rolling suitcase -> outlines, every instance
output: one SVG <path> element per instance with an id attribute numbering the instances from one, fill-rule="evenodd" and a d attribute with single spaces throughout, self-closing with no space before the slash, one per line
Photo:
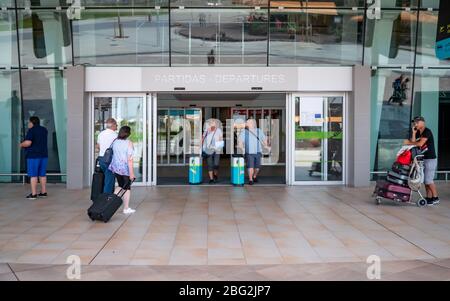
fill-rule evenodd
<path id="1" fill-rule="evenodd" d="M 389 175 L 388 174 L 386 178 L 388 182 L 398 185 L 406 186 L 408 185 L 408 181 L 393 177 Z"/>
<path id="2" fill-rule="evenodd" d="M 376 195 L 387 199 L 396 200 L 404 202 L 408 202 L 410 199 L 411 193 L 411 189 L 408 187 L 401 186 L 391 183 L 384 181 L 377 181 L 375 192 Z"/>
<path id="3" fill-rule="evenodd" d="M 199 156 L 191 156 L 189 159 L 189 184 L 198 184 L 202 183 L 202 158 Z"/>
<path id="4" fill-rule="evenodd" d="M 102 192 L 103 194 L 104 180 L 104 174 L 101 169 L 99 165 L 98 159 L 97 159 L 94 173 L 93 174 L 91 186 L 91 194 L 90 198 L 93 203 Z"/>
<path id="5" fill-rule="evenodd" d="M 407 180 L 406 181 L 409 179 L 409 175 L 405 175 L 400 173 L 398 173 L 392 170 L 390 171 L 388 171 L 388 175 L 391 177 L 403 180 Z"/>
<path id="6" fill-rule="evenodd" d="M 121 189 L 117 195 L 112 193 L 103 193 L 99 195 L 95 201 L 90 207 L 87 212 L 92 221 L 99 220 L 104 222 L 108 222 L 114 214 L 120 207 L 122 204 L 122 198 L 126 191 L 125 189 Z"/>
<path id="7" fill-rule="evenodd" d="M 245 166 L 243 157 L 238 155 L 237 156 L 233 155 L 231 159 L 231 184 L 238 186 L 243 186 L 244 184 Z"/>
<path id="8" fill-rule="evenodd" d="M 392 166 L 392 170 L 396 172 L 397 173 L 404 175 L 409 175 L 410 169 L 410 165 L 405 165 L 397 163 L 399 162 L 394 162 Z"/>

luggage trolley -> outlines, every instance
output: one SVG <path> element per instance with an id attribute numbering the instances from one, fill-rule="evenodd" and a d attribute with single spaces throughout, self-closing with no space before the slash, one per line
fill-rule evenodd
<path id="1" fill-rule="evenodd" d="M 377 205 L 380 205 L 384 199 L 402 203 L 417 205 L 419 207 L 423 207 L 427 205 L 427 202 L 420 190 L 422 185 L 420 183 L 416 185 L 412 184 L 409 180 L 407 185 L 402 185 L 396 182 L 388 176 L 388 181 L 378 181 L 374 191 L 373 196 Z M 419 172 L 423 175 L 423 164 L 424 151 L 418 150 L 413 159 L 413 162 L 409 166 L 411 169 L 413 164 L 417 163 L 419 167 Z M 416 201 L 414 195 L 418 195 L 418 199 Z M 410 173 L 407 180 L 411 177 Z"/>

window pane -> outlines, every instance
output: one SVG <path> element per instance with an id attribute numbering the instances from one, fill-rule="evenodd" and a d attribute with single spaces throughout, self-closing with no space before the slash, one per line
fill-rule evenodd
<path id="1" fill-rule="evenodd" d="M 18 67 L 17 46 L 17 40 L 16 27 L 15 12 L 11 10 L 6 11 L 0 11 L 0 66 L 5 66 L 12 67 L 10 66 Z"/>
<path id="2" fill-rule="evenodd" d="M 350 10 L 316 10 L 312 9 L 301 12 L 297 10 L 276 10 L 271 12 L 270 29 L 270 56 L 269 61 L 270 65 L 297 64 L 332 64 L 347 65 L 360 64 L 362 59 L 362 46 L 363 10 L 356 11 Z"/>
<path id="3" fill-rule="evenodd" d="M 50 10 L 33 10 L 32 13 L 22 10 L 19 11 L 19 27 L 21 58 L 21 64 L 28 66 L 59 66 L 71 63 L 71 45 L 70 26 L 69 21 L 65 12 Z"/>
<path id="4" fill-rule="evenodd" d="M 0 7 L 14 7 L 14 0 L 2 0 L 0 3 Z"/>
<path id="5" fill-rule="evenodd" d="M 403 140 L 407 138 L 410 127 L 411 92 L 412 84 L 412 71 L 408 70 L 399 70 L 379 69 L 374 71 L 372 76 L 371 117 L 371 165 L 374 171 L 385 171 L 390 168 L 395 159 L 397 150 L 402 146 Z"/>
<path id="6" fill-rule="evenodd" d="M 268 0 L 171 0 L 171 7 L 177 7 L 181 6 L 190 7 L 231 7 L 235 6 L 240 7 L 268 7 Z"/>
<path id="7" fill-rule="evenodd" d="M 450 122 L 447 120 L 450 113 L 450 69 L 429 69 L 427 70 L 416 70 L 415 79 L 415 92 L 413 116 L 424 116 L 426 121 L 426 126 L 432 130 L 434 137 L 438 160 L 438 170 L 450 170 Z"/>
<path id="8" fill-rule="evenodd" d="M 81 20 L 73 21 L 74 47 L 75 64 L 110 65 L 168 65 L 168 39 L 169 35 L 168 26 L 168 10 L 138 9 L 140 10 L 121 9 L 89 10 L 87 9 L 82 11 Z"/>
<path id="9" fill-rule="evenodd" d="M 441 60 L 436 57 L 436 52 L 435 48 L 438 16 L 438 12 L 420 11 L 419 24 L 419 31 L 417 51 L 416 66 L 435 66 L 450 65 L 450 60 Z"/>
<path id="10" fill-rule="evenodd" d="M 382 9 L 383 8 L 405 8 L 409 7 L 410 8 L 417 8 L 419 0 L 380 0 Z"/>
<path id="11" fill-rule="evenodd" d="M 151 7 L 155 6 L 168 7 L 168 0 L 101 0 L 103 1 L 95 0 L 81 0 L 81 5 L 85 7 L 112 7 L 116 6 L 123 7 Z"/>
<path id="12" fill-rule="evenodd" d="M 22 76 L 24 120 L 28 120 L 32 115 L 40 117 L 41 125 L 46 127 L 48 131 L 48 154 L 49 158 L 48 165 L 48 172 L 62 173 L 66 173 L 66 111 L 67 100 L 66 85 L 66 81 L 63 71 L 55 70 L 23 70 Z"/>
<path id="13" fill-rule="evenodd" d="M 172 55 L 172 65 L 267 65 L 267 10 L 221 9 L 177 9 L 172 11 L 171 18 L 172 33 L 171 37 Z"/>
<path id="14" fill-rule="evenodd" d="M 347 7 L 345 8 L 359 7 L 364 8 L 364 0 L 329 0 L 325 1 L 321 0 L 316 0 L 302 1 L 298 0 L 276 1 L 270 1 L 270 6 L 276 8 L 282 7 L 287 8 L 338 8 Z"/>
<path id="15" fill-rule="evenodd" d="M 422 0 L 421 3 L 421 7 L 424 8 L 430 8 L 439 9 L 439 7 L 440 1 L 446 1 L 448 0 Z"/>
<path id="16" fill-rule="evenodd" d="M 365 42 L 365 64 L 379 66 L 395 66 L 404 65 L 413 66 L 414 62 L 414 51 L 416 30 L 417 18 L 417 12 L 411 12 L 396 10 L 383 10 L 381 13 L 381 19 L 367 19 Z"/>
<path id="17" fill-rule="evenodd" d="M 19 8 L 28 7 L 49 7 L 66 6 L 70 5 L 67 0 L 17 0 L 17 4 Z M 11 1 L 14 2 L 14 0 Z"/>
<path id="18" fill-rule="evenodd" d="M 22 125 L 19 79 L 19 71 L 0 71 L 0 152 L 1 156 L 0 165 L 0 173 L 8 174 L 13 173 L 19 173 L 21 169 L 21 151 L 18 146 L 21 141 L 23 136 Z M 0 176 L 0 182 L 12 182 L 21 180 L 17 177 L 5 176 Z"/>

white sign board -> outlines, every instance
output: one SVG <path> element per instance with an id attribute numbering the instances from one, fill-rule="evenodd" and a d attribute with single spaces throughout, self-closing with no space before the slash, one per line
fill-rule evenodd
<path id="1" fill-rule="evenodd" d="M 322 126 L 323 122 L 323 97 L 300 97 L 300 126 Z"/>

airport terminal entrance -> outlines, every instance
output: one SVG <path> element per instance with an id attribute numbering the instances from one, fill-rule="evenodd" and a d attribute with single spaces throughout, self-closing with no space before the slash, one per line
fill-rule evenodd
<path id="1" fill-rule="evenodd" d="M 95 165 L 95 159 L 98 155 L 97 136 L 105 128 L 106 120 L 111 117 L 117 121 L 119 126 L 128 125 L 132 131 L 130 138 L 134 145 L 133 164 L 137 178 L 134 185 L 226 185 L 235 184 L 233 180 L 236 170 L 236 156 L 245 157 L 243 146 L 243 134 L 250 132 L 244 129 L 252 122 L 260 130 L 266 145 L 261 147 L 260 168 L 257 185 L 346 184 L 346 138 L 345 95 L 338 93 L 216 93 L 167 93 L 92 93 L 91 150 L 92 148 L 91 167 Z M 207 161 L 203 156 L 204 144 L 211 146 L 210 142 L 205 143 L 205 132 L 212 119 L 216 122 L 222 133 L 221 146 L 213 165 L 218 171 L 218 178 L 211 184 Z M 248 164 L 240 163 L 239 174 L 245 173 L 245 178 L 238 184 L 248 184 Z M 192 158 L 196 158 L 195 167 L 197 180 L 192 183 Z"/>
<path id="2" fill-rule="evenodd" d="M 208 171 L 206 161 L 201 156 L 204 143 L 205 122 L 212 119 L 219 121 L 223 135 L 223 147 L 220 154 L 218 177 L 214 185 L 229 185 L 231 181 L 231 160 L 238 152 L 240 132 L 248 119 L 254 119 L 258 128 L 263 132 L 271 151 L 262 151 L 261 166 L 257 184 L 286 184 L 286 94 L 269 93 L 187 94 L 168 94 L 162 93 L 157 95 L 156 130 L 156 185 L 184 185 L 189 184 L 189 157 L 198 156 L 202 162 L 202 184 L 209 184 Z"/>

